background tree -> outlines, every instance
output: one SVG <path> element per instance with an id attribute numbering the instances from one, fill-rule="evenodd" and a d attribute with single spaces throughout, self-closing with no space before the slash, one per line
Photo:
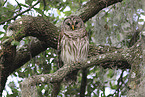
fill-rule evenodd
<path id="1" fill-rule="evenodd" d="M 3 89 L 7 94 L 7 96 L 15 97 L 21 95 L 19 86 L 13 81 L 8 84 L 12 91 L 11 95 L 8 90 L 4 89 L 6 82 L 8 76 L 21 79 L 28 78 L 25 80 L 20 80 L 22 89 L 24 86 L 29 90 L 32 97 L 36 92 L 38 96 L 50 96 L 52 91 L 57 89 L 52 85 L 58 83 L 69 73 L 74 70 L 79 69 L 85 69 L 85 71 L 80 71 L 78 75 L 78 82 L 74 85 L 66 86 L 62 84 L 59 90 L 59 96 L 67 96 L 72 95 L 79 96 L 96 96 L 94 97 L 103 96 L 101 97 L 107 96 L 122 97 L 127 95 L 131 97 L 135 94 L 135 97 L 142 97 L 144 94 L 144 69 L 144 40 L 144 9 L 144 0 L 71 0 L 67 1 L 63 0 L 25 0 L 25 4 L 20 3 L 19 0 L 15 0 L 16 4 L 17 5 L 13 5 L 6 0 L 0 0 L 0 23 L 4 30 L 0 32 L 1 36 L 0 64 L 0 94 L 2 95 Z M 57 54 L 56 50 L 57 46 L 57 42 L 60 29 L 60 25 L 65 16 L 68 16 L 72 14 L 76 14 L 82 18 L 86 25 L 86 28 L 90 35 L 90 49 L 88 59 L 84 64 L 76 64 L 74 67 L 70 64 L 57 70 Z M 31 91 L 31 87 L 35 88 L 37 90 Z M 28 91 L 24 91 L 22 90 L 23 94 Z M 7 32 L 13 32 L 11 33 L 5 33 Z"/>

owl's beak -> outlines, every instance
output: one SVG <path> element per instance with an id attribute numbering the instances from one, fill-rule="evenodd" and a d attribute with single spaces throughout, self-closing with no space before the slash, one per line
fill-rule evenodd
<path id="1" fill-rule="evenodd" d="M 72 25 L 72 29 L 74 30 L 74 25 Z"/>

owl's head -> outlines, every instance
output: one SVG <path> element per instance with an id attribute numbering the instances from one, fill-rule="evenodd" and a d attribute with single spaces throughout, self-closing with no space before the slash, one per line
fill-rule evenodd
<path id="1" fill-rule="evenodd" d="M 64 29 L 70 31 L 77 30 L 84 27 L 84 24 L 81 18 L 77 16 L 73 15 L 70 16 L 64 19 L 63 24 Z"/>

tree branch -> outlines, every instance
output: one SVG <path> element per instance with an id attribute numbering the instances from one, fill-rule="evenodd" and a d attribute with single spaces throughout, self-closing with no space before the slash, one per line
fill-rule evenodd
<path id="1" fill-rule="evenodd" d="M 86 3 L 83 7 L 82 9 L 81 7 L 81 11 L 80 9 L 78 13 L 79 15 L 85 23 L 87 21 L 94 16 L 101 10 L 104 8 L 105 8 L 113 4 L 123 1 L 124 0 L 90 0 L 90 1 Z"/>
<path id="2" fill-rule="evenodd" d="M 30 60 L 30 53 L 33 57 L 39 54 L 41 52 L 45 50 L 46 50 L 47 47 L 51 47 L 55 49 L 57 48 L 57 41 L 59 32 L 59 28 L 58 28 L 51 23 L 47 20 L 43 19 L 43 17 L 37 17 L 25 16 L 20 19 L 19 19 L 9 26 L 9 29 L 11 29 L 16 32 L 14 33 L 16 34 L 15 38 L 15 40 L 20 40 L 24 37 L 28 36 L 32 36 L 37 37 L 40 41 L 33 44 L 32 42 L 30 45 L 31 52 L 29 51 L 23 50 L 17 51 L 17 53 L 15 59 L 12 64 L 13 64 L 10 70 L 10 74 L 11 73 L 15 70 L 21 66 L 25 63 Z M 99 1 L 97 4 L 98 0 L 91 0 L 93 1 L 89 1 L 84 8 L 86 9 L 84 12 L 83 10 L 82 14 L 80 14 L 81 18 L 86 21 L 89 18 L 95 16 L 93 15 L 98 13 L 97 12 L 103 8 L 107 5 L 105 4 L 109 5 L 108 6 L 117 2 L 119 2 L 122 0 L 111 0 L 113 1 L 108 0 L 107 3 L 102 2 L 103 1 Z M 92 5 L 95 7 L 88 8 L 91 10 L 89 11 L 85 8 L 87 8 L 88 5 L 90 7 L 89 3 L 96 3 Z M 94 14 L 92 14 L 89 15 L 91 16 L 85 16 L 87 12 L 92 13 Z M 17 34 L 16 33 L 20 31 L 20 29 L 22 29 L 20 33 L 18 34 Z M 97 11 L 94 12 L 94 9 L 95 11 L 97 6 Z M 18 57 L 21 56 L 22 56 L 23 53 L 23 57 Z M 104 5 L 104 7 L 101 6 Z M 29 49 L 27 48 L 26 48 L 27 50 Z M 17 68 L 15 68 L 16 66 Z M 100 5 L 97 5 L 98 4 Z"/>
<path id="3" fill-rule="evenodd" d="M 27 10 L 23 11 L 12 17 L 4 21 L 0 22 L 0 25 L 5 23 L 6 22 L 11 21 L 9 20 L 15 19 L 19 16 L 25 13 L 26 12 L 30 11 L 33 7 L 37 5 L 41 0 L 38 0 L 34 5 L 30 6 Z"/>
<path id="4" fill-rule="evenodd" d="M 66 75 L 75 70 L 86 68 L 90 67 L 94 65 L 100 65 L 105 68 L 107 67 L 108 68 L 113 68 L 112 65 L 104 64 L 108 62 L 117 63 L 117 62 L 121 63 L 121 61 L 123 62 L 127 62 L 124 64 L 125 63 L 120 64 L 116 64 L 116 67 L 119 68 L 130 68 L 130 67 L 132 63 L 132 59 L 133 61 L 136 56 L 133 57 L 133 56 L 136 52 L 137 51 L 139 50 L 135 48 L 138 47 L 140 47 L 140 43 L 139 43 L 140 41 L 137 43 L 132 47 L 128 49 L 124 49 L 124 50 L 120 52 L 120 50 L 116 50 L 115 52 L 109 53 L 93 56 L 89 58 L 84 63 L 80 64 L 79 63 L 74 65 L 75 64 L 67 64 L 65 65 L 54 73 L 50 74 L 46 74 L 36 75 L 28 78 L 21 83 L 21 87 L 22 86 L 28 85 L 26 84 L 29 83 L 29 85 L 36 85 L 44 83 L 42 84 L 44 84 L 60 82 Z M 141 56 L 137 56 L 139 57 Z"/>

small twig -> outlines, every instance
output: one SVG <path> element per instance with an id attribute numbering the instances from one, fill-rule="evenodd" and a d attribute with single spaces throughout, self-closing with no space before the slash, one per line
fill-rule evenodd
<path id="1" fill-rule="evenodd" d="M 119 96 L 119 89 L 122 87 L 123 83 L 120 84 L 122 85 L 119 85 L 121 81 L 122 83 L 123 79 L 123 76 L 124 70 L 123 70 L 118 80 L 117 87 L 118 85 L 118 87 L 114 93 L 114 94 L 117 94 L 117 97 Z M 116 92 L 117 92 L 118 93 L 116 93 Z"/>
<path id="2" fill-rule="evenodd" d="M 46 4 L 45 0 L 43 0 L 44 9 L 45 11 Z"/>
<path id="3" fill-rule="evenodd" d="M 0 22 L 0 26 L 2 24 L 4 24 L 4 23 L 16 18 L 26 12 L 29 11 L 41 1 L 42 0 L 38 0 L 35 4 L 31 6 L 26 10 L 19 13 L 11 18 L 8 19 L 4 21 Z"/>
<path id="4" fill-rule="evenodd" d="M 3 6 L 6 4 L 7 0 L 3 3 Z"/>
<path id="5" fill-rule="evenodd" d="M 19 7 L 19 12 L 20 12 L 22 8 L 18 1 L 16 0 L 15 0 Z"/>

